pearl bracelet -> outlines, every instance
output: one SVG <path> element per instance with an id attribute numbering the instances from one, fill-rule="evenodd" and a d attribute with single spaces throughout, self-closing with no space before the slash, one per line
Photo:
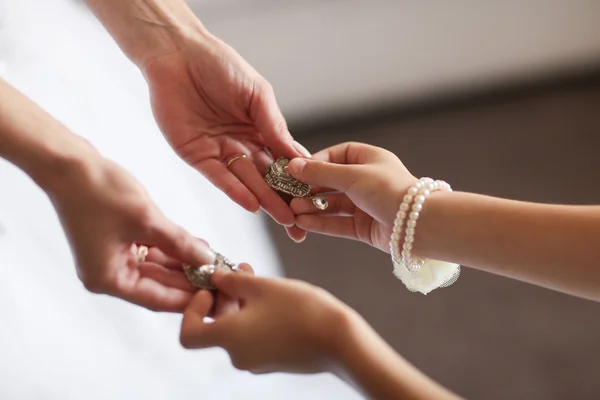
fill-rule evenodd
<path id="1" fill-rule="evenodd" d="M 412 272 L 418 272 L 427 260 L 417 257 L 412 257 L 411 252 L 418 219 L 424 204 L 427 198 L 432 192 L 440 190 L 445 191 L 452 191 L 450 185 L 443 181 L 435 181 L 430 178 L 421 178 L 415 185 L 410 188 L 404 197 L 394 223 L 393 231 L 390 243 L 390 251 L 394 265 L 400 265 Z M 404 234 L 404 242 L 400 251 L 399 243 L 404 221 L 408 217 Z M 409 209 L 412 211 L 407 215 Z"/>

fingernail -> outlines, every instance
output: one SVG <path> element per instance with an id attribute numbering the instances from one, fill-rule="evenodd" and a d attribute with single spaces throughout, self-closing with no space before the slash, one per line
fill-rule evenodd
<path id="1" fill-rule="evenodd" d="M 208 247 L 201 242 L 199 240 L 194 247 L 194 261 L 197 265 L 201 265 L 214 263 L 216 258 L 216 254 Z"/>
<path id="2" fill-rule="evenodd" d="M 296 240 L 298 239 L 292 238 L 292 239 L 295 243 L 299 244 L 305 241 L 306 240 L 306 236 L 303 237 L 303 238 Z"/>
<path id="3" fill-rule="evenodd" d="M 308 162 L 304 159 L 300 158 L 295 158 L 290 161 L 288 167 L 288 172 L 297 174 L 302 173 L 302 172 Z"/>
<path id="4" fill-rule="evenodd" d="M 260 209 L 258 210 L 257 210 L 252 214 L 259 215 L 260 215 Z"/>
<path id="5" fill-rule="evenodd" d="M 307 158 L 311 158 L 312 156 L 310 152 L 302 145 L 298 142 L 294 140 L 293 143 L 293 147 L 301 154 L 305 157 Z"/>

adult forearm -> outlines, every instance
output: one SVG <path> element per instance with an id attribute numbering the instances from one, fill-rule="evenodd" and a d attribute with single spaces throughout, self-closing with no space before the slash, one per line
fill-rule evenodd
<path id="1" fill-rule="evenodd" d="M 467 193 L 437 193 L 428 199 L 420 218 L 414 245 L 414 252 L 431 258 L 449 261 L 525 281 L 586 298 L 600 300 L 600 246 L 597 241 L 600 236 L 600 206 L 564 206 L 529 203 L 507 200 Z"/>
<path id="2" fill-rule="evenodd" d="M 38 106 L 7 83 L 0 79 L 0 156 L 20 168 L 42 187 L 47 190 L 52 190 L 55 186 L 60 185 L 60 181 L 77 169 L 92 162 L 100 156 L 87 141 L 71 133 L 67 128 L 44 111 Z"/>
<path id="3" fill-rule="evenodd" d="M 84 0 L 87 4 L 116 41 L 127 56 L 137 65 L 141 67 L 152 59 L 177 52 L 184 45 L 187 40 L 201 38 L 210 35 L 183 0 Z"/>
<path id="4" fill-rule="evenodd" d="M 338 364 L 333 372 L 354 387 L 369 399 L 380 400 L 413 399 L 418 400 L 455 400 L 460 398 L 423 374 L 401 357 L 365 322 L 358 318 L 354 318 L 354 322 L 345 324 L 343 337 L 335 344 Z"/>

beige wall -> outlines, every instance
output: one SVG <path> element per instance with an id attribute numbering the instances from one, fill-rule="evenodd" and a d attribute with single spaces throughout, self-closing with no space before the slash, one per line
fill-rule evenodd
<path id="1" fill-rule="evenodd" d="M 329 116 L 333 113 L 352 113 L 390 101 L 411 101 L 443 92 L 478 88 L 505 80 L 520 79 L 550 71 L 586 64 L 600 55 L 600 0 L 518 0 L 496 1 L 464 0 L 457 1 L 361 0 L 326 1 L 312 0 L 188 0 L 210 29 L 233 46 L 274 84 L 281 106 L 289 119 L 295 121 Z"/>

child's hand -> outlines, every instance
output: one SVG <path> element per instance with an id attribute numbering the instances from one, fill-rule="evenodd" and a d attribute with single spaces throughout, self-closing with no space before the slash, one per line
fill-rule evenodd
<path id="1" fill-rule="evenodd" d="M 309 198 L 294 198 L 290 206 L 296 215 L 296 225 L 305 230 L 333 236 L 343 237 L 362 241 L 384 251 L 389 253 L 389 241 L 392 233 L 394 220 L 404 196 L 408 190 L 417 180 L 394 154 L 381 148 L 360 143 L 343 143 L 318 152 L 310 159 L 295 158 L 291 161 L 287 171 L 298 180 L 317 187 L 319 191 L 336 191 L 341 193 L 320 195 L 330 203 L 325 211 L 316 209 Z"/>
<path id="2" fill-rule="evenodd" d="M 352 321 L 359 320 L 355 313 L 324 290 L 302 282 L 292 280 L 256 277 L 246 273 L 215 273 L 212 280 L 220 293 L 240 301 L 241 306 L 239 311 L 219 313 L 212 323 L 203 321 L 213 306 L 213 297 L 209 291 L 199 291 L 185 311 L 181 331 L 181 343 L 186 348 L 222 347 L 229 353 L 232 363 L 236 368 L 257 373 L 279 372 L 314 373 L 329 371 L 335 355 L 336 342 L 344 335 Z"/>

